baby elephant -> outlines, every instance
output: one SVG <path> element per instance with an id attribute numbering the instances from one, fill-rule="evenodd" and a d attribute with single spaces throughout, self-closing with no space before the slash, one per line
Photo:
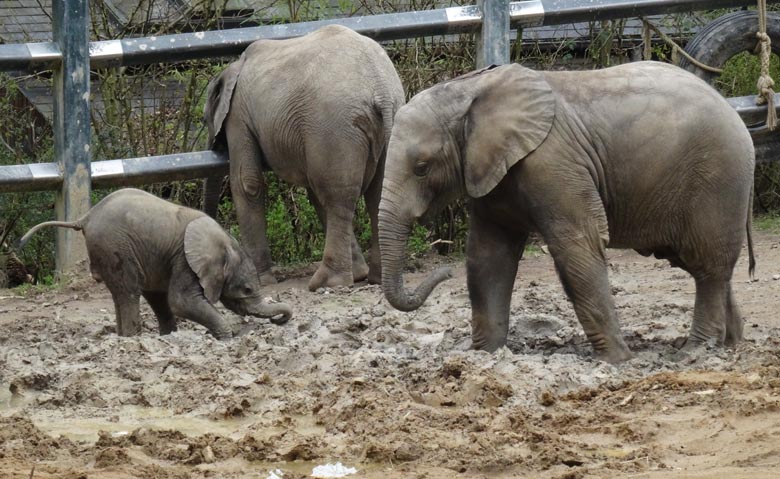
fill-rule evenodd
<path id="1" fill-rule="evenodd" d="M 276 324 L 284 324 L 291 316 L 291 308 L 285 303 L 266 304 L 262 302 L 255 266 L 234 238 L 230 236 L 211 218 L 199 211 L 176 205 L 138 189 L 122 189 L 107 196 L 76 222 L 49 221 L 35 226 L 21 238 L 20 247 L 39 229 L 48 225 L 82 230 L 85 237 L 92 277 L 98 282 L 104 281 L 112 295 L 116 310 L 117 334 L 129 337 L 140 332 L 139 301 L 142 294 L 157 316 L 161 336 L 177 330 L 175 315 L 190 319 L 206 327 L 218 339 L 231 338 L 231 329 L 214 306 L 218 300 L 237 314 L 268 317 Z"/>

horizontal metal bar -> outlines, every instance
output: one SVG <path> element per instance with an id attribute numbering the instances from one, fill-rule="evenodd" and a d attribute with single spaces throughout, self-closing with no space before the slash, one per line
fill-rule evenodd
<path id="1" fill-rule="evenodd" d="M 45 43 L 7 44 L 0 44 L 0 71 L 8 71 L 15 70 L 26 71 L 30 70 L 50 68 L 62 60 L 62 55 L 59 48 L 56 43 L 50 42 Z"/>
<path id="2" fill-rule="evenodd" d="M 92 163 L 92 185 L 97 188 L 138 185 L 161 182 L 186 180 L 206 177 L 212 175 L 228 173 L 228 162 L 227 157 L 224 153 L 207 150 L 196 152 L 95 162 Z"/>
<path id="3" fill-rule="evenodd" d="M 726 99 L 732 107 L 737 111 L 747 126 L 760 124 L 765 122 L 767 114 L 767 108 L 766 104 L 760 105 L 756 105 L 756 96 L 750 95 L 752 96 L 732 97 Z M 780 105 L 780 93 L 776 93 L 774 101 L 776 105 Z"/>
<path id="4" fill-rule="evenodd" d="M 653 15 L 663 13 L 676 13 L 703 10 L 752 6 L 756 4 L 755 0 L 541 0 L 544 8 L 544 16 L 543 25 L 556 25 L 587 21 L 595 21 L 609 19 L 626 18 Z M 767 4 L 778 3 L 780 0 L 767 0 Z"/>
<path id="5" fill-rule="evenodd" d="M 314 31 L 326 25 L 340 24 L 379 41 L 471 31 L 480 26 L 482 17 L 477 6 L 452 7 L 452 8 L 344 18 L 319 21 L 261 26 L 218 31 L 210 31 L 121 40 L 121 58 L 111 58 L 111 64 L 131 65 L 185 60 L 199 58 L 240 54 L 249 44 L 260 39 L 284 39 L 298 37 Z M 94 65 L 100 67 L 103 58 L 95 58 Z M 97 46 L 96 51 L 102 50 L 102 46 Z"/>
<path id="6" fill-rule="evenodd" d="M 93 187 L 99 188 L 140 185 L 161 182 L 187 180 L 228 173 L 227 155 L 212 151 L 201 151 L 189 153 L 92 162 L 90 166 Z M 0 166 L 0 193 L 36 191 L 53 191 L 59 188 L 64 179 L 57 163 L 41 163 L 37 164 Z"/>
<path id="7" fill-rule="evenodd" d="M 150 184 L 150 183 L 193 179 L 228 173 L 228 159 L 223 152 L 201 151 L 187 153 L 115 160 L 95 161 L 91 163 L 92 185 L 97 188 Z M 38 164 L 0 166 L 0 193 L 31 191 L 52 191 L 57 189 L 62 182 L 62 175 L 56 163 L 42 163 Z M 753 132 L 754 143 L 756 147 L 756 158 L 758 162 L 780 160 L 780 132 L 768 132 L 762 128 Z M 748 125 L 760 124 L 765 118 L 767 105 L 755 105 L 755 96 L 746 96 L 727 99 Z M 780 92 L 775 97 L 775 103 L 780 110 Z"/>
<path id="8" fill-rule="evenodd" d="M 8 165 L 0 166 L 0 193 L 11 192 L 36 191 L 52 191 L 57 189 L 62 182 L 62 175 L 56 163 L 41 163 L 37 164 L 17 165 Z"/>
<path id="9" fill-rule="evenodd" d="M 260 39 L 282 39 L 302 36 L 328 24 L 341 24 L 378 41 L 475 31 L 482 23 L 482 11 L 475 5 L 448 8 L 367 16 L 350 17 L 327 20 L 158 36 L 90 42 L 90 58 L 93 68 L 181 61 L 191 59 L 239 54 L 251 43 Z M 510 3 L 510 19 L 513 26 L 555 25 L 597 20 L 632 17 L 656 14 L 753 5 L 755 0 L 529 0 Z M 54 43 L 0 45 L 0 70 L 33 70 L 61 59 L 61 54 Z M 768 3 L 778 3 L 780 0 L 768 0 Z"/>

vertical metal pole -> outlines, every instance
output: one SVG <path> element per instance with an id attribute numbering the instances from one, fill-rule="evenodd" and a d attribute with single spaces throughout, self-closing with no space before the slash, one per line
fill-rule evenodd
<path id="1" fill-rule="evenodd" d="M 478 0 L 477 4 L 481 9 L 483 18 L 482 27 L 477 39 L 477 68 L 482 68 L 494 64 L 498 65 L 508 63 L 510 59 L 510 42 L 509 37 L 510 25 L 509 0 Z"/>
<path id="2" fill-rule="evenodd" d="M 72 221 L 78 219 L 89 209 L 91 184 L 90 171 L 90 141 L 91 137 L 89 103 L 89 59 L 88 0 L 53 0 L 53 36 L 62 53 L 62 61 L 54 73 L 54 144 L 56 160 L 63 174 L 64 182 L 56 198 L 56 215 L 60 221 Z M 81 233 L 69 229 L 57 228 L 56 247 L 56 268 L 59 276 L 73 272 L 77 264 L 86 258 L 86 248 Z"/>

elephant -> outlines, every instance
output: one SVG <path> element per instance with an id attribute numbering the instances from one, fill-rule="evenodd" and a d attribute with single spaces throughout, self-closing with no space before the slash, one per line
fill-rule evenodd
<path id="1" fill-rule="evenodd" d="M 405 101 L 403 86 L 391 61 L 379 44 L 345 27 L 330 24 L 300 38 L 281 40 L 260 40 L 251 44 L 239 58 L 209 83 L 204 114 L 209 134 L 209 147 L 216 150 L 227 148 L 230 167 L 230 188 L 237 215 L 242 240 L 260 275 L 262 284 L 275 282 L 266 234 L 264 171 L 271 170 L 288 183 L 307 188 L 309 197 L 325 230 L 323 260 L 307 285 L 311 292 L 321 287 L 348 286 L 365 279 L 374 284 L 381 281 L 381 266 L 377 242 L 377 217 L 386 149 L 395 113 Z M 362 193 L 371 222 L 372 245 L 367 265 L 353 232 L 353 218 L 356 204 Z M 217 199 L 207 179 L 204 209 L 213 216 Z"/>
<path id="2" fill-rule="evenodd" d="M 594 71 L 535 71 L 516 64 L 488 67 L 434 86 L 413 97 L 397 114 L 389 145 L 379 215 L 384 297 L 398 310 L 411 311 L 421 306 L 436 285 L 452 275 L 446 267 L 435 270 L 413 290 L 405 290 L 402 274 L 405 246 L 412 224 L 435 213 L 443 205 L 465 195 L 469 204 L 469 230 L 466 248 L 466 276 L 472 312 L 472 348 L 491 351 L 506 345 L 512 289 L 529 233 L 538 233 L 547 244 L 559 277 L 597 359 L 617 363 L 633 357 L 620 332 L 608 277 L 605 248 L 630 249 L 668 261 L 692 275 L 697 285 L 693 320 L 682 354 L 707 342 L 730 346 L 742 339 L 743 324 L 731 288 L 732 274 L 747 231 L 750 275 L 755 267 L 751 230 L 754 152 L 750 134 L 734 109 L 708 84 L 677 67 L 657 62 L 637 62 Z"/>
<path id="3" fill-rule="evenodd" d="M 130 336 L 140 333 L 139 305 L 140 295 L 144 297 L 157 317 L 160 335 L 165 335 L 177 331 L 176 316 L 187 318 L 206 327 L 218 340 L 232 337 L 232 330 L 214 305 L 218 301 L 237 314 L 271 318 L 275 324 L 284 324 L 292 315 L 291 307 L 284 303 L 263 303 L 258 278 L 254 265 L 235 239 L 226 233 L 215 220 L 200 211 L 171 203 L 141 190 L 126 188 L 111 193 L 94 206 L 81 218 L 73 222 L 48 221 L 34 226 L 19 241 L 20 249 L 40 228 L 52 226 L 81 230 L 85 238 L 92 278 L 105 283 L 115 303 L 117 335 Z"/>

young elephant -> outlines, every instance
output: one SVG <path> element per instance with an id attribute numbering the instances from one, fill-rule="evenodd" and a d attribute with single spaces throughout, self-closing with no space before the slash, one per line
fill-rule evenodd
<path id="1" fill-rule="evenodd" d="M 743 323 L 732 294 L 731 277 L 747 231 L 751 275 L 755 263 L 750 235 L 754 154 L 751 138 L 738 113 L 709 85 L 675 66 L 643 61 L 595 71 L 536 72 L 515 64 L 484 69 L 432 87 L 416 96 L 398 112 L 389 146 L 379 217 L 384 292 L 392 306 L 406 311 L 418 308 L 438 282 L 448 277 L 448 271 L 438 270 L 411 293 L 405 291 L 401 274 L 406 241 L 413 222 L 465 193 L 470 197 L 470 231 L 467 248 L 467 279 L 472 309 L 472 347 L 492 351 L 506 343 L 512 288 L 529 231 L 542 233 L 566 292 L 597 357 L 615 363 L 631 357 L 619 329 L 607 274 L 605 248 L 629 248 L 667 260 L 690 273 L 697 283 L 694 316 L 686 349 L 711 340 L 731 346 L 742 338 Z"/>
<path id="2" fill-rule="evenodd" d="M 82 231 L 85 237 L 90 263 L 91 274 L 96 281 L 104 281 L 112 295 L 116 310 L 117 334 L 129 337 L 140 332 L 139 307 L 140 295 L 144 296 L 157 316 L 161 336 L 177 330 L 175 315 L 189 319 L 206 327 L 218 339 L 232 337 L 232 331 L 214 306 L 218 300 L 237 314 L 268 317 L 276 324 L 284 324 L 291 316 L 291 308 L 285 303 L 266 304 L 262 301 L 255 267 L 235 239 L 230 236 L 211 218 L 199 211 L 173 204 L 138 189 L 123 189 L 108 195 L 80 219 L 74 222 L 45 222 L 34 227 L 21 238 L 20 247 L 40 228 L 48 226 L 64 227 Z"/>
<path id="3" fill-rule="evenodd" d="M 272 264 L 266 234 L 264 171 L 271 170 L 286 182 L 307 188 L 310 199 L 325 230 L 325 242 L 322 262 L 309 282 L 310 291 L 325 286 L 351 285 L 364 279 L 377 283 L 381 281 L 380 258 L 377 246 L 377 217 L 386 149 L 395 113 L 405 101 L 403 87 L 391 61 L 381 46 L 374 41 L 342 26 L 331 25 L 299 38 L 280 40 L 260 40 L 250 45 L 238 60 L 230 65 L 210 83 L 204 114 L 209 130 L 209 146 L 218 149 L 227 147 L 230 160 L 230 186 L 243 241 L 264 282 L 276 282 L 270 270 Z M 372 240 L 369 265 L 364 259 L 353 230 L 354 210 L 362 193 L 371 222 Z M 212 215 L 216 213 L 216 199 L 208 187 L 204 208 Z"/>

